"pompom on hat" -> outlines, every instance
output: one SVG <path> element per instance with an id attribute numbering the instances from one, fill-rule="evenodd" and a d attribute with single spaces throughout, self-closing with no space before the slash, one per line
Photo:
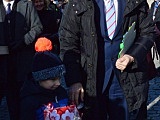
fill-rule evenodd
<path id="1" fill-rule="evenodd" d="M 40 38 L 39 38 L 35 44 L 35 48 L 36 52 L 41 52 L 48 51 L 52 50 L 52 42 L 48 39 L 46 37 L 42 37 Z"/>
<path id="2" fill-rule="evenodd" d="M 65 71 L 65 68 L 62 62 L 59 57 L 55 54 L 54 54 L 51 52 L 52 48 L 52 42 L 48 39 L 44 37 L 41 37 L 40 39 L 39 37 L 35 44 L 35 48 L 36 52 L 33 59 L 32 71 L 32 75 L 35 81 L 37 81 L 51 79 L 58 77 L 60 78 L 64 75 Z"/>

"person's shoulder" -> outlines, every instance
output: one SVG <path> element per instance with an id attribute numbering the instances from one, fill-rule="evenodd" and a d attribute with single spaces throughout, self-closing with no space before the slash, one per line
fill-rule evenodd
<path id="1" fill-rule="evenodd" d="M 77 15 L 79 15 L 84 12 L 88 10 L 89 6 L 88 8 L 89 5 L 90 7 L 91 8 L 93 1 L 85 0 L 69 0 L 67 4 L 65 5 L 64 11 L 66 10 L 65 9 L 70 10 L 67 12 L 70 12 L 71 7 L 72 8 L 74 13 Z M 63 12 L 64 15 L 65 12 Z"/>
<path id="2" fill-rule="evenodd" d="M 31 0 L 19 0 L 18 4 L 19 3 L 20 4 L 24 4 L 22 5 L 28 4 L 33 6 L 33 1 Z"/>
<path id="3" fill-rule="evenodd" d="M 91 2 L 93 1 L 85 0 L 70 0 L 64 5 L 67 6 L 69 4 L 73 4 L 73 8 L 74 7 L 77 5 L 81 5 L 85 6 L 87 4 L 85 3 Z"/>
<path id="4" fill-rule="evenodd" d="M 19 2 L 32 2 L 32 0 L 19 0 Z"/>
<path id="5" fill-rule="evenodd" d="M 21 88 L 20 95 L 21 99 L 25 98 L 29 96 L 39 95 L 41 92 L 40 88 L 39 90 L 39 86 L 36 82 L 35 83 L 33 79 L 30 79 L 26 80 L 23 84 Z"/>

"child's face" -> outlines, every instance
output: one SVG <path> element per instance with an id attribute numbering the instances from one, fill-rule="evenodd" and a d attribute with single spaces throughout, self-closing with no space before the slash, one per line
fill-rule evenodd
<path id="1" fill-rule="evenodd" d="M 60 84 L 60 78 L 56 78 L 54 79 L 50 79 L 42 81 L 39 81 L 39 85 L 42 87 L 46 89 L 55 90 Z"/>

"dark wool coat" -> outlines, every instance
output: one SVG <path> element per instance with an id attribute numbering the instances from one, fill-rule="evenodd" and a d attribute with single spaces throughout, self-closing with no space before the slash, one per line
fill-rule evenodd
<path id="1" fill-rule="evenodd" d="M 0 33 L 0 37 L 6 40 L 7 42 L 6 46 L 7 45 L 8 46 L 13 42 L 20 42 L 20 41 L 24 42 L 25 45 L 23 45 L 15 52 L 11 52 L 11 50 L 9 56 L 10 66 L 10 73 L 9 78 L 10 76 L 12 80 L 14 78 L 19 81 L 24 80 L 27 78 L 25 77 L 30 70 L 31 72 L 31 64 L 32 58 L 34 54 L 34 41 L 35 41 L 37 36 L 41 33 L 42 29 L 42 26 L 36 10 L 32 2 L 33 1 L 25 0 L 15 0 L 15 2 L 14 2 L 11 14 L 11 22 L 10 26 L 4 26 L 5 17 L 6 13 L 4 8 L 2 0 L 0 0 L 0 24 L 1 22 L 0 30 L 2 30 Z M 5 33 L 5 32 L 4 28 L 8 28 L 11 31 L 9 35 Z"/>
<path id="2" fill-rule="evenodd" d="M 147 1 L 143 0 L 139 0 L 138 2 L 136 1 L 133 2 L 129 1 L 127 6 L 126 7 L 124 14 L 125 19 L 124 24 L 124 34 L 128 28 L 134 21 L 137 22 L 136 25 L 136 31 L 137 35 L 134 43 L 127 53 L 134 57 L 135 59 L 134 63 L 128 66 L 128 68 L 122 72 L 120 80 L 121 85 L 124 91 L 124 93 L 126 97 L 129 108 L 130 111 L 136 109 L 140 107 L 143 102 L 147 101 L 148 93 L 148 79 L 149 81 L 148 74 L 148 67 L 149 67 L 147 62 L 146 55 L 152 46 L 155 38 L 154 37 L 154 26 L 151 15 L 147 17 L 148 8 L 146 4 L 147 4 Z"/>
<path id="3" fill-rule="evenodd" d="M 97 28 L 101 24 L 96 21 L 99 11 L 95 11 L 97 7 L 94 0 L 70 0 L 68 5 L 64 11 L 59 31 L 60 37 L 61 57 L 65 63 L 67 72 L 66 75 L 66 81 L 68 86 L 74 83 L 79 82 L 85 83 L 85 87 L 86 93 L 90 96 L 96 96 L 100 93 L 96 93 L 96 82 L 98 83 L 97 79 L 97 75 L 98 49 L 98 41 L 103 38 L 98 35 L 100 30 Z M 124 21 L 123 28 L 119 31 L 123 31 L 123 35 L 135 20 L 136 24 L 136 29 L 137 35 L 135 41 L 132 46 L 127 53 L 135 58 L 135 61 L 127 67 L 127 69 L 123 71 L 120 77 L 120 82 L 125 94 L 130 111 L 139 108 L 142 103 L 147 100 L 148 88 L 147 66 L 146 55 L 151 48 L 153 44 L 154 36 L 154 27 L 152 24 L 152 18 L 149 17 L 147 18 L 148 5 L 146 0 L 126 0 L 126 7 L 123 15 L 124 17 Z"/>
<path id="4" fill-rule="evenodd" d="M 49 38 L 52 42 L 54 47 L 53 48 L 53 52 L 55 53 L 59 53 L 59 45 L 58 34 L 58 30 L 59 26 L 57 22 L 57 18 L 58 19 L 56 11 L 50 10 L 42 10 L 38 11 L 38 14 L 43 27 L 43 30 L 41 34 L 40 35 L 40 36 Z"/>

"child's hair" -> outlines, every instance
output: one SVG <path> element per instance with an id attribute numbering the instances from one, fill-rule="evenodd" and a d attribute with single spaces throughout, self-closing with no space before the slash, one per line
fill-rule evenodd
<path id="1" fill-rule="evenodd" d="M 54 54 L 51 52 L 52 48 L 52 42 L 48 39 L 44 37 L 41 37 L 40 39 L 39 37 L 35 44 L 35 48 L 36 52 L 33 59 L 32 71 L 32 75 L 35 81 L 38 81 L 50 79 L 57 78 L 57 77 L 60 78 L 64 75 L 65 71 L 65 68 L 62 62 L 59 57 L 55 54 Z"/>

